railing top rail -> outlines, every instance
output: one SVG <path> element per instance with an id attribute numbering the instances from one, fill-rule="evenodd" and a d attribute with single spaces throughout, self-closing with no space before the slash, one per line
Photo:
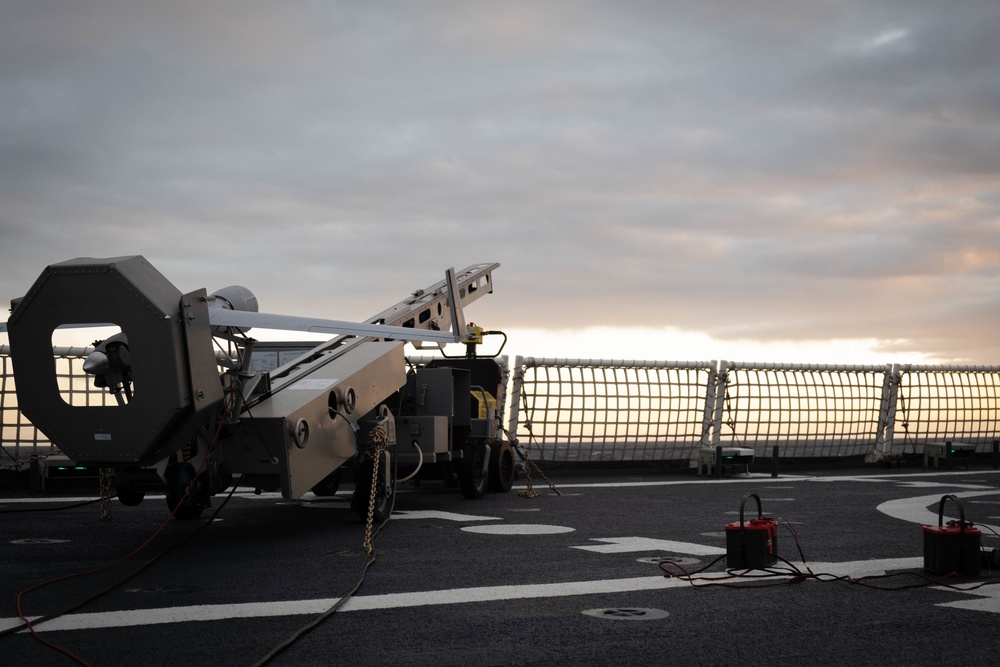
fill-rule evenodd
<path id="1" fill-rule="evenodd" d="M 829 364 L 807 363 L 759 362 L 729 361 L 724 361 L 722 368 L 726 370 L 767 370 L 790 371 L 861 372 L 890 372 L 891 364 Z"/>
<path id="2" fill-rule="evenodd" d="M 552 366 L 561 367 L 605 367 L 628 368 L 657 368 L 680 369 L 696 369 L 715 370 L 717 361 L 661 361 L 614 359 L 583 359 L 524 357 L 517 356 L 517 365 L 528 367 Z"/>
<path id="3" fill-rule="evenodd" d="M 928 365 L 906 364 L 897 364 L 892 367 L 895 372 L 947 372 L 952 373 L 971 372 L 994 373 L 1000 373 L 1000 366 L 996 365 Z"/>

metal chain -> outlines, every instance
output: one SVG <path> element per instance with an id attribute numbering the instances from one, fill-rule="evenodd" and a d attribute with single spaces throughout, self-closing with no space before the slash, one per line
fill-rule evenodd
<path id="1" fill-rule="evenodd" d="M 524 427 L 528 432 L 528 446 L 522 451 L 517 441 L 506 428 L 502 431 L 507 434 L 507 439 L 524 462 L 524 474 L 528 484 L 527 488 L 516 493 L 523 498 L 536 498 L 541 495 L 536 489 L 531 479 L 531 468 L 536 469 L 548 485 L 550 490 L 558 496 L 562 495 L 552 482 L 531 458 L 528 454 L 528 450 L 535 439 L 535 435 L 531 430 L 531 408 L 528 404 L 528 397 L 522 393 L 521 400 L 524 411 L 528 416 L 524 423 Z"/>
<path id="2" fill-rule="evenodd" d="M 539 466 L 531 460 L 528 451 L 530 445 L 534 440 L 534 435 L 532 431 L 531 409 L 527 401 L 527 396 L 522 393 L 521 397 L 524 410 L 528 417 L 525 423 L 525 427 L 528 432 L 529 438 L 529 445 L 522 452 L 517 443 L 516 438 L 511 438 L 511 434 L 505 429 L 509 440 L 518 452 L 525 464 L 525 469 L 527 484 L 526 489 L 519 491 L 517 495 L 527 498 L 533 498 L 537 497 L 541 494 L 534 489 L 533 482 L 531 475 L 532 466 L 546 482 L 551 490 L 556 494 L 561 496 L 562 494 L 546 476 Z"/>
<path id="3" fill-rule="evenodd" d="M 14 459 L 11 463 L 0 466 L 0 471 L 7 470 L 15 470 L 20 473 L 22 465 L 30 465 L 31 462 L 44 460 L 55 453 L 54 452 L 46 454 L 40 455 L 32 455 L 25 459 Z"/>
<path id="4" fill-rule="evenodd" d="M 732 437 L 738 446 L 742 446 L 737 431 L 737 422 L 735 416 L 737 412 L 732 406 L 732 400 L 729 388 L 731 386 L 729 374 L 727 372 L 725 376 L 724 394 L 724 398 L 726 414 L 725 424 L 733 431 Z"/>
<path id="5" fill-rule="evenodd" d="M 110 507 L 111 481 L 113 470 L 110 468 L 103 467 L 99 469 L 99 479 L 101 506 L 99 518 L 100 521 L 109 521 L 112 519 Z"/>
<path id="6" fill-rule="evenodd" d="M 526 452 L 524 459 L 527 482 L 527 488 L 519 492 L 520 497 L 534 498 L 540 495 L 538 491 L 534 489 L 531 477 L 530 469 L 534 468 L 545 481 L 548 485 L 549 489 L 557 495 L 562 495 L 560 491 L 555 487 L 554 483 L 550 481 L 538 465 L 528 457 Z"/>
<path id="7" fill-rule="evenodd" d="M 527 485 L 526 489 L 520 490 L 517 494 L 521 497 L 530 498 L 534 498 L 539 496 L 541 493 L 534 489 L 531 474 L 531 469 L 530 460 L 525 452 L 524 456 L 522 457 L 525 463 L 525 469 Z"/>
<path id="8" fill-rule="evenodd" d="M 371 432 L 369 436 L 369 454 L 373 456 L 373 467 L 370 491 L 368 510 L 363 546 L 367 555 L 373 554 L 372 537 L 372 531 L 374 520 L 374 512 L 378 482 L 378 476 L 382 455 L 387 445 L 388 437 L 384 426 L 380 423 Z"/>
<path id="9" fill-rule="evenodd" d="M 902 377 L 901 373 L 898 377 L 893 377 L 892 382 L 897 385 L 897 397 L 899 408 L 898 412 L 900 413 L 903 419 L 901 423 L 904 433 L 904 451 L 908 441 L 911 446 L 912 453 L 916 454 L 916 441 L 911 439 L 909 431 L 909 420 L 904 393 L 899 392 L 898 388 L 902 383 Z"/>
<path id="10" fill-rule="evenodd" d="M 510 433 L 504 429 L 509 441 L 522 459 L 525 464 L 526 481 L 527 483 L 526 489 L 519 491 L 517 495 L 527 498 L 534 498 L 539 496 L 541 493 L 534 489 L 531 473 L 533 467 L 546 482 L 551 490 L 557 495 L 563 495 L 547 477 L 538 465 L 530 459 L 528 448 L 522 450 L 516 440 L 510 437 Z M 530 429 L 530 420 L 528 423 L 529 443 L 533 441 L 533 435 Z"/>

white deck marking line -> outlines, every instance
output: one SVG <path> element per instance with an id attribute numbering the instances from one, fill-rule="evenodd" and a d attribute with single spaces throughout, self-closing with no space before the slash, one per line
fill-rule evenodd
<path id="1" fill-rule="evenodd" d="M 607 543 L 600 545 L 592 545 L 572 546 L 571 548 L 600 553 L 659 552 L 709 556 L 725 554 L 726 550 L 721 548 L 685 542 L 639 537 L 620 537 L 616 538 L 591 538 L 591 541 Z"/>
<path id="2" fill-rule="evenodd" d="M 974 591 L 965 592 L 975 598 L 946 603 L 941 603 L 936 606 L 994 613 L 1000 613 L 1000 586 L 994 585 L 992 586 L 985 586 Z M 946 592 L 956 592 L 951 589 L 939 588 L 938 590 Z"/>
<path id="3" fill-rule="evenodd" d="M 777 478 L 771 477 L 769 473 L 754 473 L 750 477 L 732 478 L 697 477 L 692 479 L 613 482 L 558 483 L 559 489 L 572 488 L 616 488 L 639 487 L 670 486 L 698 484 L 742 484 L 766 482 L 770 483 L 805 482 L 831 483 L 842 482 L 899 483 L 916 485 L 939 486 L 946 485 L 954 487 L 958 486 L 975 489 L 984 488 L 983 484 L 962 485 L 944 481 L 938 483 L 913 481 L 915 477 L 955 477 L 959 476 L 992 474 L 997 471 L 951 471 L 929 472 L 848 476 L 833 476 L 829 477 L 800 475 L 781 475 Z M 514 485 L 513 489 L 520 490 L 528 487 Z"/>
<path id="4" fill-rule="evenodd" d="M 931 481 L 921 481 L 910 480 L 906 481 L 901 481 L 897 482 L 899 486 L 907 488 L 930 488 L 941 487 L 969 489 L 982 489 L 991 487 L 984 484 L 959 484 L 951 482 L 947 480 Z"/>
<path id="5" fill-rule="evenodd" d="M 828 477 L 797 475 L 782 475 L 778 478 L 771 477 L 769 473 L 756 473 L 747 478 L 726 478 L 720 479 L 712 477 L 689 479 L 628 482 L 559 483 L 559 488 L 610 488 L 668 486 L 711 483 L 714 484 L 741 484 L 757 482 L 813 482 L 828 483 L 843 482 L 904 483 L 915 486 L 939 486 L 944 484 L 923 483 L 914 481 L 906 482 L 916 477 L 954 477 L 971 475 L 982 476 L 996 473 L 997 471 L 970 470 L 970 471 L 948 471 L 903 473 L 897 474 L 891 473 L 875 475 Z M 2 504 L 39 503 L 71 503 L 99 499 L 92 497 L 53 497 L 7 498 L 2 500 Z M 285 500 L 279 492 L 264 492 L 256 495 L 250 488 L 235 491 L 234 496 L 250 500 Z M 311 495 L 291 502 L 309 503 L 315 499 Z M 966 488 L 982 488 L 982 485 L 966 485 L 948 484 L 952 486 Z M 146 495 L 147 500 L 163 499 L 165 495 Z M 515 485 L 512 490 L 525 490 L 527 486 Z M 410 493 L 410 489 L 397 489 L 401 493 Z"/>
<path id="6" fill-rule="evenodd" d="M 808 563 L 813 572 L 821 572 L 841 576 L 848 575 L 855 579 L 865 576 L 877 576 L 892 570 L 905 570 L 922 569 L 924 565 L 923 556 L 893 559 L 884 559 L 876 561 L 860 561 L 840 563 Z M 956 588 L 930 586 L 929 590 L 955 594 L 959 593 L 973 597 L 946 603 L 938 603 L 934 606 L 992 613 L 1000 613 L 1000 585 L 990 585 L 972 590 L 962 590 L 963 586 L 976 584 L 956 584 Z"/>
<path id="7" fill-rule="evenodd" d="M 500 517 L 472 515 L 450 512 L 434 510 L 398 510 L 393 512 L 392 516 L 392 520 L 405 520 L 418 519 L 422 520 L 431 519 L 435 519 L 460 522 L 469 521 L 502 521 Z"/>
<path id="8" fill-rule="evenodd" d="M 732 478 L 710 478 L 679 480 L 665 480 L 634 482 L 600 482 L 578 483 L 556 483 L 559 490 L 571 488 L 617 488 L 671 486 L 712 483 L 713 484 L 742 484 L 774 480 L 769 475 L 757 477 L 743 478 L 736 479 Z M 814 478 L 785 476 L 783 481 L 813 481 Z M 526 486 L 513 486 L 512 490 L 519 490 L 526 489 Z"/>
<path id="9" fill-rule="evenodd" d="M 497 586 L 352 597 L 339 611 L 360 611 L 507 600 L 615 593 L 691 586 L 686 582 L 660 576 L 546 584 Z M 81 630 L 128 627 L 160 624 L 278 616 L 315 615 L 327 611 L 339 598 L 236 604 L 200 605 L 154 609 L 141 609 L 113 612 L 83 613 L 64 616 L 35 626 L 40 631 Z M 16 618 L 0 619 L 0 631 L 20 624 L 20 620 Z"/>
<path id="10" fill-rule="evenodd" d="M 942 493 L 924 496 L 903 498 L 884 502 L 877 506 L 877 510 L 891 517 L 905 521 L 922 525 L 938 525 L 938 512 L 927 509 L 929 505 L 941 503 Z M 951 494 L 961 499 L 983 496 L 1000 494 L 1000 490 L 994 489 L 987 491 L 967 491 Z M 945 522 L 958 513 L 958 507 L 953 503 L 946 502 L 944 508 Z M 976 521 L 975 517 L 966 512 L 966 520 L 972 520 L 979 526 L 1000 532 L 1000 527 L 995 526 Z"/>
<path id="11" fill-rule="evenodd" d="M 494 586 L 352 597 L 340 611 L 367 611 L 495 601 L 607 594 L 691 587 L 687 581 L 658 575 L 631 578 L 525 585 Z M 313 615 L 327 611 L 338 598 L 251 603 L 199 605 L 153 609 L 138 609 L 113 612 L 83 613 L 64 616 L 34 626 L 41 631 L 83 630 L 142 626 L 147 625 L 280 616 Z M 923 558 L 898 558 L 842 563 L 816 563 L 811 566 L 818 571 L 849 574 L 859 576 L 883 573 L 890 569 L 902 569 L 920 566 Z M 0 619 L 0 631 L 20 625 L 19 618 Z"/>
<path id="12" fill-rule="evenodd" d="M 832 574 L 836 576 L 849 576 L 855 579 L 867 576 L 875 576 L 884 574 L 891 570 L 905 570 L 923 567 L 923 556 L 911 557 L 891 558 L 833 563 L 829 562 L 810 562 L 804 565 L 800 563 L 793 563 L 800 569 L 805 570 L 806 565 L 814 572 Z"/>

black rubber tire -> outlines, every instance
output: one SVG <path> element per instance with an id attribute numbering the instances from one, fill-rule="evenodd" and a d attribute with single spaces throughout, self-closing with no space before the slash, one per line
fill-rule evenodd
<path id="1" fill-rule="evenodd" d="M 516 473 L 516 467 L 513 448 L 507 441 L 492 446 L 491 459 L 489 469 L 489 490 L 496 492 L 507 492 L 512 488 Z"/>
<path id="2" fill-rule="evenodd" d="M 464 497 L 470 499 L 477 499 L 482 498 L 486 491 L 488 483 L 488 472 L 484 464 L 486 456 L 486 447 L 481 444 L 470 444 L 465 447 L 459 470 L 459 486 Z"/>
<path id="3" fill-rule="evenodd" d="M 314 486 L 311 490 L 314 495 L 321 497 L 326 497 L 335 495 L 340 485 L 342 473 L 342 468 L 339 467 Z"/>
<path id="4" fill-rule="evenodd" d="M 167 476 L 166 500 L 168 508 L 176 519 L 185 520 L 198 519 L 209 504 L 208 498 L 199 497 L 201 484 L 196 478 L 197 472 L 190 463 L 184 463 L 168 469 Z M 190 492 L 184 495 L 189 485 L 191 485 Z"/>
<path id="5" fill-rule="evenodd" d="M 174 518 L 181 520 L 192 520 L 200 517 L 205 507 L 202 503 L 196 500 L 189 505 L 186 500 L 178 505 L 178 498 L 168 493 L 167 498 L 167 505 L 169 510 L 173 512 Z"/>
<path id="6" fill-rule="evenodd" d="M 116 487 L 116 494 L 119 501 L 123 506 L 137 506 L 143 501 L 145 494 L 144 490 L 137 490 L 126 484 L 119 483 Z"/>

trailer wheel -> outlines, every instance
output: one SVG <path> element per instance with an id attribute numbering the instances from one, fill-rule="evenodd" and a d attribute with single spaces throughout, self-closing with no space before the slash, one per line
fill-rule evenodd
<path id="1" fill-rule="evenodd" d="M 503 442 L 493 448 L 489 469 L 489 487 L 491 491 L 500 492 L 507 492 L 512 488 L 516 471 L 513 449 L 508 442 Z"/>
<path id="2" fill-rule="evenodd" d="M 200 483 L 197 477 L 197 472 L 190 463 L 185 463 L 168 468 L 166 476 L 166 500 L 168 508 L 173 514 L 174 518 L 182 520 L 191 520 L 199 518 L 204 510 L 210 503 L 207 497 L 199 497 Z"/>
<path id="3" fill-rule="evenodd" d="M 342 472 L 342 468 L 339 467 L 314 486 L 311 490 L 317 496 L 323 497 L 332 496 L 336 494 L 340 484 Z"/>
<path id="4" fill-rule="evenodd" d="M 464 450 L 459 471 L 459 484 L 463 496 L 469 499 L 478 499 L 484 495 L 487 487 L 488 481 L 486 454 L 486 447 L 482 444 L 470 444 Z"/>
<path id="5" fill-rule="evenodd" d="M 141 489 L 134 489 L 131 485 L 119 481 L 116 487 L 116 494 L 119 501 L 123 506 L 138 506 L 143 500 L 145 495 L 145 491 Z"/>

